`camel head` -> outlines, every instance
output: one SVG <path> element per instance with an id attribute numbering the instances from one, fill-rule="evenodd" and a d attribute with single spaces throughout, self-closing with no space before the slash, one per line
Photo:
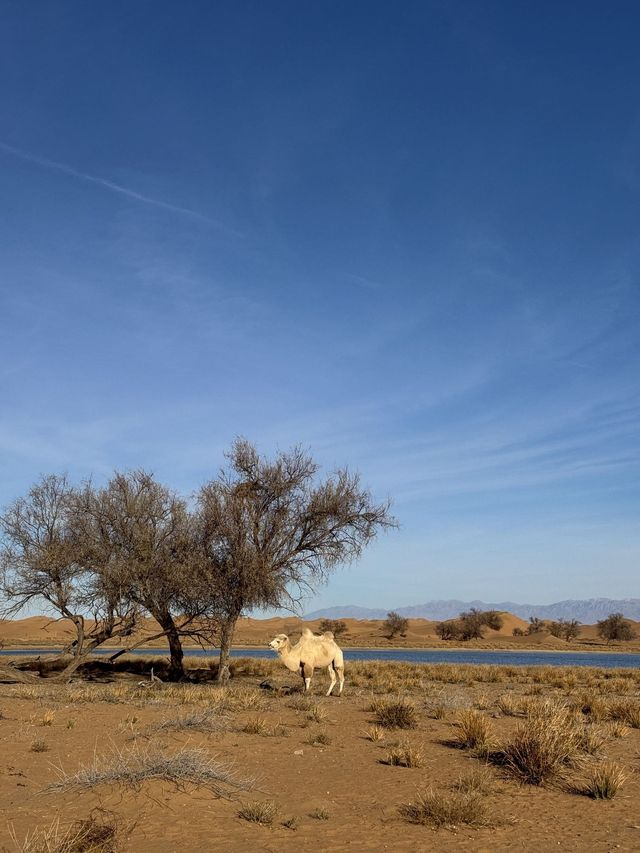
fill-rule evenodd
<path id="1" fill-rule="evenodd" d="M 288 636 L 285 634 L 279 634 L 269 643 L 269 647 L 273 649 L 274 651 L 279 652 L 288 644 L 289 640 Z"/>

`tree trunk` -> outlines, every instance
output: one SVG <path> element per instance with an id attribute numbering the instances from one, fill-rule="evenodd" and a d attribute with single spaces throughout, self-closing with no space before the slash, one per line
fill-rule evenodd
<path id="1" fill-rule="evenodd" d="M 222 621 L 220 631 L 220 645 L 219 664 L 217 678 L 217 682 L 225 682 L 229 676 L 229 664 L 230 652 L 237 620 L 239 615 L 231 614 Z"/>
<path id="2" fill-rule="evenodd" d="M 170 665 L 168 675 L 169 681 L 178 681 L 184 678 L 185 674 L 183 660 L 184 656 L 180 633 L 171 615 L 167 615 L 160 623 L 166 634 L 170 651 Z"/>

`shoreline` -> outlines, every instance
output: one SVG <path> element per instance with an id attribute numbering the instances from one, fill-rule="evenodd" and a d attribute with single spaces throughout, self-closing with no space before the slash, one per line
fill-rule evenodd
<path id="1" fill-rule="evenodd" d="M 582 654 L 586 655 L 609 654 L 640 654 L 640 648 L 611 647 L 607 648 L 547 648 L 535 646 L 518 647 L 508 646 L 503 647 L 461 646 L 342 646 L 343 651 L 374 652 L 470 652 L 489 654 L 513 653 L 518 654 L 526 653 L 547 654 Z M 0 656 L 7 656 L 12 652 L 44 652 L 54 654 L 61 651 L 59 647 L 27 643 L 21 645 L 15 644 L 0 648 Z M 218 655 L 219 648 L 203 649 L 199 646 L 185 646 L 182 647 L 186 656 L 192 651 L 203 652 L 202 657 Z M 145 651 L 156 653 L 169 651 L 168 646 L 150 645 L 135 650 L 135 654 L 141 654 Z M 234 651 L 268 650 L 263 645 L 240 644 L 231 646 Z M 101 646 L 102 653 L 119 651 L 121 646 Z"/>

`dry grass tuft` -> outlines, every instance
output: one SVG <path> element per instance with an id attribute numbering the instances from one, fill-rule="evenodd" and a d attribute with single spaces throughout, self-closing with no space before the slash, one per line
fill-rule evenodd
<path id="1" fill-rule="evenodd" d="M 468 793 L 456 791 L 452 792 L 441 792 L 430 789 L 419 794 L 414 802 L 401 806 L 399 810 L 402 817 L 409 822 L 417 824 L 430 825 L 437 828 L 444 827 L 454 828 L 460 825 L 483 826 L 489 825 L 486 806 L 481 796 L 475 792 Z"/>
<path id="2" fill-rule="evenodd" d="M 557 711 L 546 716 L 535 716 L 520 725 L 506 746 L 494 757 L 520 779 L 529 784 L 539 785 L 554 778 L 565 768 L 575 760 L 581 748 L 582 730 L 576 723 L 573 715 L 566 711 Z"/>
<path id="3" fill-rule="evenodd" d="M 607 740 L 607 732 L 602 728 L 594 726 L 587 726 L 582 729 L 579 740 L 579 750 L 590 755 L 598 755 Z"/>
<path id="4" fill-rule="evenodd" d="M 442 702 L 438 702 L 430 705 L 428 709 L 429 715 L 435 719 L 440 720 L 445 719 L 449 710 L 448 706 Z"/>
<path id="5" fill-rule="evenodd" d="M 288 703 L 289 707 L 297 711 L 308 712 L 314 703 L 310 699 L 309 697 L 303 694 L 293 694 Z"/>
<path id="6" fill-rule="evenodd" d="M 278 810 L 277 804 L 273 801 L 250 801 L 242 806 L 238 812 L 238 816 L 244 820 L 266 826 L 271 826 L 277 814 Z"/>
<path id="7" fill-rule="evenodd" d="M 88 790 L 103 784 L 121 784 L 139 790 L 145 781 L 160 779 L 179 785 L 190 784 L 206 787 L 218 796 L 228 796 L 232 789 L 248 790 L 256 783 L 254 779 L 237 777 L 230 766 L 217 761 L 200 748 L 184 748 L 170 756 L 149 747 L 136 746 L 127 750 L 118 750 L 115 746 L 107 756 L 95 756 L 91 765 L 80 769 L 77 773 L 70 775 L 59 769 L 59 780 L 47 787 L 46 791 L 61 792 L 72 790 Z"/>
<path id="8" fill-rule="evenodd" d="M 608 737 L 616 739 L 628 736 L 629 732 L 629 728 L 622 722 L 614 720 L 605 725 L 605 731 Z"/>
<path id="9" fill-rule="evenodd" d="M 516 697 L 510 694 L 504 694 L 499 697 L 496 702 L 497 707 L 501 714 L 505 716 L 524 716 L 526 713 L 527 702 L 520 697 Z"/>
<path id="10" fill-rule="evenodd" d="M 174 717 L 166 718 L 147 730 L 149 732 L 184 731 L 213 732 L 220 732 L 225 728 L 226 720 L 217 713 L 209 709 L 203 709 L 184 714 L 179 714 Z"/>
<path id="11" fill-rule="evenodd" d="M 608 710 L 608 715 L 611 720 L 623 722 L 630 727 L 640 729 L 640 702 L 632 699 L 622 699 L 610 704 Z"/>
<path id="12" fill-rule="evenodd" d="M 494 789 L 495 785 L 494 777 L 486 767 L 481 767 L 473 770 L 469 773 L 458 778 L 453 784 L 453 788 L 461 793 L 466 794 L 474 793 L 480 795 L 487 795 Z"/>
<path id="13" fill-rule="evenodd" d="M 596 693 L 590 692 L 583 694 L 579 702 L 578 706 L 583 714 L 590 716 L 593 721 L 602 721 L 606 719 L 608 715 L 608 707 L 606 702 Z"/>
<path id="14" fill-rule="evenodd" d="M 326 809 L 322 808 L 316 808 L 308 815 L 312 818 L 318 820 L 325 821 L 330 819 L 330 813 Z"/>
<path id="15" fill-rule="evenodd" d="M 325 732 L 321 731 L 311 735 L 310 735 L 306 742 L 313 746 L 329 746 L 332 742 L 332 738 Z"/>
<path id="16" fill-rule="evenodd" d="M 412 745 L 406 741 L 390 747 L 385 758 L 380 762 L 389 765 L 410 768 L 418 768 L 423 766 L 424 760 L 424 753 L 420 748 Z"/>
<path id="17" fill-rule="evenodd" d="M 247 721 L 241 730 L 245 733 L 265 736 L 268 734 L 269 728 L 265 717 L 259 716 Z"/>
<path id="18" fill-rule="evenodd" d="M 31 743 L 30 751 L 38 753 L 49 751 L 49 747 L 44 740 L 36 740 Z"/>
<path id="19" fill-rule="evenodd" d="M 363 733 L 366 739 L 373 742 L 378 742 L 384 739 L 385 735 L 384 729 L 376 724 L 374 724 L 364 731 Z"/>
<path id="20" fill-rule="evenodd" d="M 88 818 L 76 821 L 65 830 L 61 828 L 59 818 L 55 819 L 49 826 L 43 829 L 36 829 L 25 837 L 24 841 L 18 841 L 14 831 L 9 832 L 18 853 L 116 853 L 127 832 L 123 825 L 119 824 L 114 814 L 101 809 L 95 809 Z M 128 828 L 129 833 L 133 827 Z"/>
<path id="21" fill-rule="evenodd" d="M 309 709 L 308 713 L 307 718 L 311 721 L 319 723 L 325 723 L 328 719 L 328 714 L 325 708 L 318 704 L 313 704 Z"/>
<path id="22" fill-rule="evenodd" d="M 43 714 L 38 723 L 42 727 L 52 726 L 55 719 L 55 711 L 51 710 L 46 710 Z"/>
<path id="23" fill-rule="evenodd" d="M 597 799 L 604 799 L 608 800 L 613 799 L 628 777 L 624 770 L 618 765 L 613 762 L 603 762 L 590 769 L 584 786 L 580 792 L 587 796 Z"/>
<path id="24" fill-rule="evenodd" d="M 418 717 L 416 709 L 414 705 L 404 699 L 398 700 L 385 700 L 379 699 L 372 703 L 371 710 L 375 712 L 378 724 L 385 728 L 413 729 L 417 727 L 418 721 Z"/>
<path id="25" fill-rule="evenodd" d="M 457 733 L 454 742 L 461 748 L 475 750 L 483 754 L 487 754 L 493 739 L 493 729 L 490 721 L 485 715 L 478 711 L 471 709 L 460 713 L 455 723 Z"/>

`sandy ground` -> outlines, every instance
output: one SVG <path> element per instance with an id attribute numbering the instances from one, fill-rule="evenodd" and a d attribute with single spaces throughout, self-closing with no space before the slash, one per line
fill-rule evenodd
<path id="1" fill-rule="evenodd" d="M 551 695 L 564 702 L 578 702 L 586 690 L 608 702 L 621 698 L 640 704 L 640 679 L 627 683 L 617 676 L 571 671 L 537 677 L 533 669 L 522 675 L 501 667 L 499 676 L 488 673 L 495 668 L 402 668 L 408 665 L 354 665 L 342 699 L 323 696 L 325 674 L 316 674 L 311 702 L 258 687 L 267 672 L 276 689 L 295 682 L 274 664 L 260 663 L 262 669 L 234 681 L 224 693 L 229 707 L 223 708 L 220 689 L 209 685 L 135 687 L 139 676 L 107 683 L 26 686 L 0 685 L 0 850 L 21 850 L 13 841 L 58 819 L 62 828 L 100 808 L 113 814 L 123 833 L 118 850 L 146 853 L 184 853 L 188 851 L 374 851 L 471 850 L 640 851 L 640 729 L 628 729 L 625 737 L 607 739 L 602 755 L 623 765 L 630 778 L 613 801 L 596 801 L 572 791 L 582 771 L 571 771 L 568 781 L 537 787 L 520 784 L 499 768 L 490 766 L 491 789 L 484 800 L 492 826 L 435 829 L 405 822 L 397 807 L 414 799 L 418 790 L 451 791 L 454 781 L 482 764 L 472 753 L 449 745 L 460 709 L 476 706 L 490 721 L 497 743 L 504 742 L 523 719 L 502 714 L 496 702 L 500 696 L 525 697 L 537 701 Z M 184 747 L 198 747 L 234 767 L 237 774 L 256 778 L 256 789 L 220 799 L 206 788 L 151 780 L 134 789 L 113 783 L 82 791 L 48 792 L 46 786 L 103 756 L 150 749 L 169 756 Z M 373 742 L 365 735 L 376 719 L 371 709 L 372 695 L 385 695 L 385 680 L 393 690 L 390 698 L 408 697 L 417 709 L 418 726 L 411 731 L 385 730 L 383 741 Z M 162 721 L 209 708 L 219 715 L 222 731 L 214 733 L 152 731 Z M 382 763 L 390 744 L 405 741 L 423 751 L 423 767 L 395 767 Z M 255 800 L 273 800 L 279 811 L 271 827 L 248 822 L 237 815 L 243 803 Z M 248 734 L 242 728 L 254 721 L 276 735 Z M 329 744 L 310 745 L 319 732 L 328 737 Z M 282 824 L 293 816 L 298 824 L 294 830 Z M 32 751 L 36 743 L 43 742 L 47 751 Z M 312 816 L 320 808 L 329 819 Z"/>
<path id="2" fill-rule="evenodd" d="M 640 641 L 608 644 L 597 637 L 596 626 L 583 625 L 578 640 L 570 643 L 544 632 L 525 637 L 513 637 L 513 628 L 526 629 L 528 623 L 511 614 L 504 613 L 502 628 L 498 631 L 487 630 L 485 638 L 465 643 L 440 641 L 435 632 L 436 622 L 420 619 L 409 619 L 409 628 L 405 637 L 397 637 L 390 641 L 385 635 L 382 622 L 371 620 L 344 620 L 348 631 L 338 639 L 343 647 L 390 648 L 448 648 L 509 649 L 518 650 L 531 649 L 599 651 L 640 651 Z M 19 620 L 0 620 L 0 642 L 7 648 L 26 646 L 39 647 L 60 646 L 74 637 L 73 627 L 67 621 L 53 621 L 41 615 Z M 234 640 L 235 646 L 265 646 L 277 633 L 298 634 L 306 626 L 317 632 L 320 620 L 306 622 L 292 617 L 269 619 L 240 618 Z M 133 639 L 151 636 L 159 631 L 159 625 L 149 618 Z M 640 623 L 633 623 L 636 628 L 640 638 Z M 155 641 L 151 646 L 162 646 L 162 641 Z M 121 646 L 120 641 L 111 645 Z"/>

